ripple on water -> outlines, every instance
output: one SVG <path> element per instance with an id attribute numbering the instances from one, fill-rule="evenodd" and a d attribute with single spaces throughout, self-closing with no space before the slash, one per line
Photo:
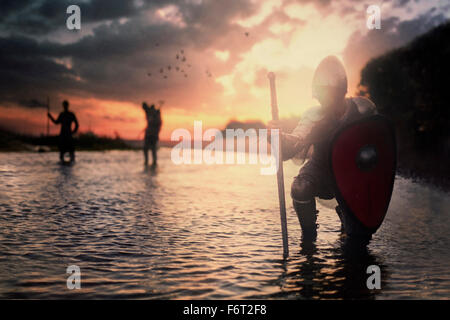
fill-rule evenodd
<path id="1" fill-rule="evenodd" d="M 397 179 L 389 211 L 385 221 L 367 248 L 361 251 L 348 248 L 340 237 L 338 217 L 328 202 L 317 203 L 319 228 L 318 239 L 313 243 L 302 242 L 297 218 L 289 199 L 289 182 L 299 169 L 287 161 L 285 168 L 290 249 L 291 255 L 286 261 L 282 259 L 280 225 L 275 177 L 260 175 L 258 166 L 242 166 L 172 165 L 169 151 L 163 147 L 160 151 L 160 166 L 156 172 L 143 171 L 141 152 L 78 152 L 76 165 L 69 167 L 58 166 L 56 153 L 23 155 L 15 153 L 0 154 L 0 298 L 61 298 L 210 299 L 329 299 L 420 298 L 433 299 L 448 298 L 450 293 L 449 261 L 450 195 L 402 178 Z M 369 264 L 378 264 L 382 270 L 382 289 L 372 293 L 365 288 L 366 269 Z M 77 264 L 82 271 L 82 289 L 74 291 L 66 289 L 67 266 Z"/>

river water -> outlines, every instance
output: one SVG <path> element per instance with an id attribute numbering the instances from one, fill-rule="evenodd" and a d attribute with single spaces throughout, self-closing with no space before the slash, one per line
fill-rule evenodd
<path id="1" fill-rule="evenodd" d="M 158 170 L 144 170 L 142 153 L 133 151 L 78 152 L 75 166 L 62 166 L 57 163 L 57 153 L 0 153 L 0 298 L 76 298 L 91 299 L 114 298 L 175 299 L 320 299 L 324 298 L 389 299 L 448 299 L 450 295 L 450 275 L 448 271 L 450 259 L 450 194 L 397 176 L 390 207 L 386 219 L 367 247 L 355 248 L 347 243 L 339 231 L 340 222 L 330 203 L 318 202 L 319 225 L 317 241 L 306 243 L 301 241 L 299 224 L 289 196 L 290 183 L 300 168 L 291 162 L 285 162 L 290 257 L 283 260 L 276 177 L 260 175 L 260 165 L 176 165 L 170 162 L 170 149 L 161 149 Z M 381 271 L 381 290 L 369 290 L 366 285 L 368 265 L 378 265 Z M 66 284 L 69 265 L 77 265 L 81 271 L 81 289 L 69 290 Z"/>

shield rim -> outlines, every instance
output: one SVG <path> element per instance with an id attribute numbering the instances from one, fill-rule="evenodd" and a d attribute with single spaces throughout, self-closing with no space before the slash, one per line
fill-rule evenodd
<path id="1" fill-rule="evenodd" d="M 364 230 L 368 231 L 370 233 L 375 233 L 383 222 L 386 216 L 390 203 L 394 186 L 397 168 L 397 160 L 398 156 L 397 149 L 397 144 L 394 126 L 391 120 L 387 117 L 379 114 L 375 114 L 345 123 L 335 131 L 328 147 L 328 158 L 329 168 L 332 178 L 332 186 L 334 190 L 336 199 L 339 205 L 344 210 L 344 214 L 348 214 L 349 217 Z M 384 216 L 380 223 L 376 227 L 370 228 L 364 225 L 353 212 L 348 205 L 337 186 L 336 178 L 333 170 L 332 153 L 332 147 L 340 134 L 350 126 L 369 121 L 384 122 L 389 129 L 393 143 L 394 152 L 395 156 L 390 190 L 389 191 L 389 200 L 384 211 Z"/>

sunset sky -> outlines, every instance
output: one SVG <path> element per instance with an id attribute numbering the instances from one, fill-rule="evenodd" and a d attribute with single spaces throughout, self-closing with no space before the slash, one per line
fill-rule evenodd
<path id="1" fill-rule="evenodd" d="M 133 139 L 141 138 L 145 123 L 144 113 L 141 108 L 142 101 L 153 102 L 158 106 L 162 104 L 163 125 L 161 139 L 170 139 L 171 132 L 177 128 L 191 129 L 195 120 L 202 120 L 205 127 L 223 128 L 230 119 L 268 121 L 271 115 L 267 71 L 276 72 L 280 116 L 299 115 L 305 108 L 317 104 L 311 97 L 311 78 L 318 61 L 333 53 L 343 61 L 349 75 L 349 95 L 354 95 L 361 69 L 369 59 L 404 44 L 433 27 L 447 21 L 450 16 L 450 4 L 446 1 L 331 1 L 255 0 L 251 1 L 215 0 L 134 1 L 128 0 L 43 0 L 31 1 L 1 0 L 0 5 L 0 126 L 20 132 L 38 134 L 46 132 L 46 109 L 41 105 L 50 96 L 51 110 L 55 115 L 60 112 L 62 99 L 68 99 L 80 122 L 80 131 L 91 130 L 98 134 L 112 135 L 116 132 L 124 138 Z M 81 7 L 81 31 L 66 29 L 66 7 L 75 3 Z M 366 8 L 373 3 L 381 6 L 381 30 L 368 30 L 366 26 Z M 52 134 L 59 129 L 52 125 Z"/>

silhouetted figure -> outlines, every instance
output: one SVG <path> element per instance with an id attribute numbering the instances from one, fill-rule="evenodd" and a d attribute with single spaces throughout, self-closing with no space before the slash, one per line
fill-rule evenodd
<path id="1" fill-rule="evenodd" d="M 157 145 L 159 138 L 159 134 L 161 127 L 162 123 L 160 110 L 157 110 L 153 104 L 149 107 L 144 101 L 143 108 L 146 114 L 147 124 L 146 131 L 145 129 L 144 149 L 145 165 L 148 166 L 148 151 L 151 147 L 153 161 L 151 165 L 155 167 L 157 163 Z"/>
<path id="2" fill-rule="evenodd" d="M 50 113 L 48 113 L 48 116 L 53 123 L 57 124 L 61 124 L 61 128 L 59 138 L 59 145 L 60 159 L 63 164 L 64 162 L 64 154 L 69 151 L 70 155 L 70 163 L 73 163 L 75 160 L 75 155 L 74 144 L 72 135 L 76 133 L 79 127 L 79 125 L 75 114 L 68 110 L 69 108 L 69 102 L 65 99 L 62 103 L 64 111 L 60 113 L 56 121 Z M 75 123 L 75 127 L 72 131 L 72 123 Z"/>

